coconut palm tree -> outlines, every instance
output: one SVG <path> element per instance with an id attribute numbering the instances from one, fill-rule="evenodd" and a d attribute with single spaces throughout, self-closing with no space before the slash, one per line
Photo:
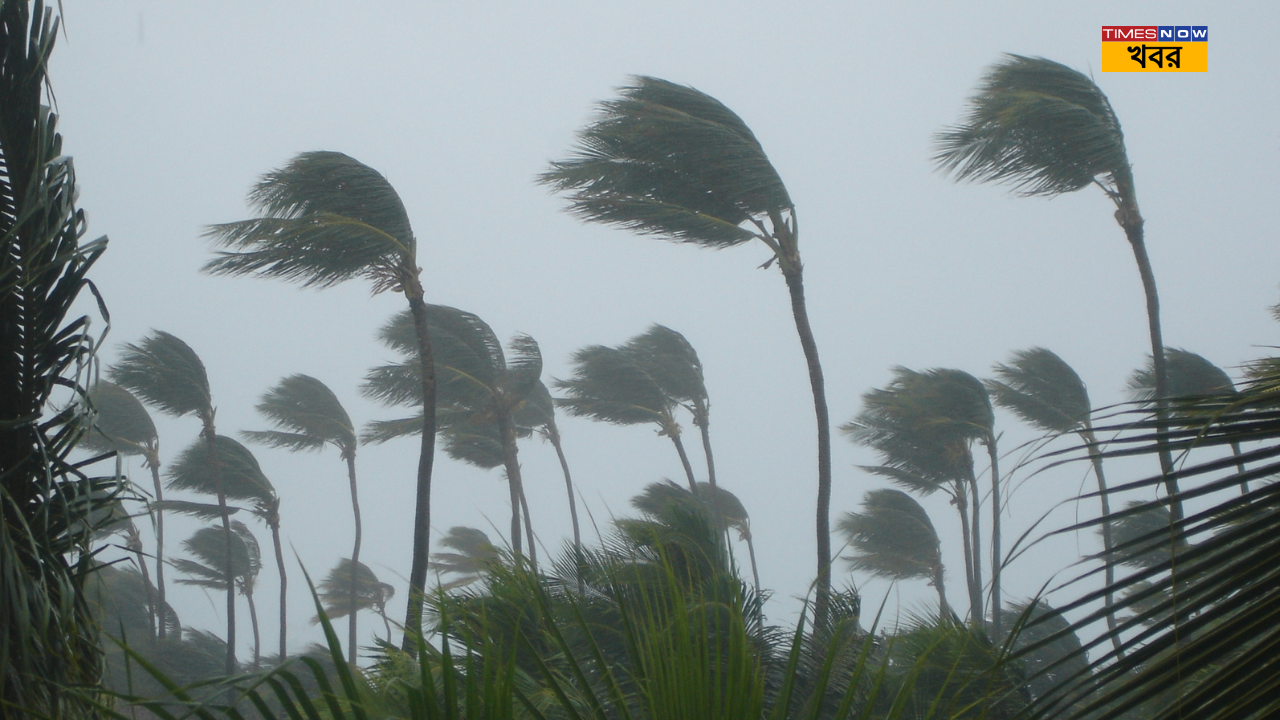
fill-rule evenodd
<path id="1" fill-rule="evenodd" d="M 635 77 L 616 99 L 601 104 L 599 118 L 581 131 L 576 152 L 568 159 L 554 163 L 538 180 L 570 196 L 570 211 L 587 221 L 614 225 L 642 234 L 719 249 L 760 240 L 770 251 L 783 275 L 789 291 L 792 312 L 808 367 L 817 424 L 817 573 L 815 611 L 819 620 L 826 617 L 830 591 L 830 427 L 822 371 L 806 308 L 796 211 L 787 191 L 756 137 L 737 114 L 715 99 L 695 89 L 650 77 Z"/>
<path id="2" fill-rule="evenodd" d="M 287 644 L 287 577 L 280 535 L 279 498 L 270 482 L 263 473 L 256 459 L 249 450 L 233 438 L 219 435 L 213 445 L 197 442 L 186 448 L 170 466 L 168 486 L 170 490 L 182 490 L 208 495 L 213 494 L 220 487 L 224 502 L 216 506 L 205 503 L 169 500 L 164 503 L 163 509 L 207 519 L 216 517 L 215 513 L 227 516 L 243 509 L 263 522 L 271 532 L 280 585 L 279 597 L 280 657 L 284 657 Z M 244 502 L 244 508 L 225 504 L 225 499 Z"/>
<path id="3" fill-rule="evenodd" d="M 227 248 L 203 268 L 211 274 L 273 277 L 321 288 L 358 278 L 372 281 L 374 294 L 392 289 L 405 295 L 413 321 L 416 355 L 427 372 L 419 373 L 419 403 L 426 408 L 435 408 L 434 362 L 419 267 L 416 241 L 401 199 L 383 175 L 343 153 L 321 151 L 300 154 L 282 168 L 266 173 L 249 195 L 249 203 L 259 216 L 246 220 L 209 227 L 208 235 L 218 247 Z M 434 412 L 425 412 L 422 419 L 408 603 L 403 647 L 408 652 L 416 652 L 414 637 L 420 630 L 430 539 L 430 493 L 436 431 Z"/>
<path id="4" fill-rule="evenodd" d="M 649 484 L 642 493 L 631 498 L 631 505 L 649 517 L 660 518 L 668 514 L 670 505 L 692 504 L 705 509 L 723 528 L 736 530 L 740 538 L 747 544 L 755 591 L 759 596 L 761 589 L 749 514 L 738 497 L 723 487 L 711 485 L 707 482 L 699 482 L 697 495 L 668 480 Z"/>
<path id="5" fill-rule="evenodd" d="M 997 364 L 993 370 L 997 378 L 985 381 L 992 402 L 1013 412 L 1030 425 L 1046 432 L 1062 434 L 1076 433 L 1083 442 L 1097 482 L 1101 513 L 1100 533 L 1103 541 L 1105 582 L 1109 588 L 1115 581 L 1114 559 L 1112 555 L 1114 544 L 1109 493 L 1103 467 L 1102 452 L 1092 426 L 1092 407 L 1085 384 L 1074 370 L 1056 354 L 1044 348 L 1037 347 L 1014 352 L 1008 364 Z M 1104 597 L 1108 626 L 1114 633 L 1116 626 L 1113 593 L 1107 592 Z M 1123 652 L 1119 637 L 1112 634 L 1116 651 Z"/>
<path id="6" fill-rule="evenodd" d="M 442 589 L 448 590 L 472 584 L 483 579 L 489 570 L 496 564 L 501 562 L 501 555 L 485 533 L 479 529 L 461 526 L 455 526 L 450 528 L 445 537 L 440 540 L 439 545 L 450 548 L 450 552 L 437 552 L 433 554 L 438 574 L 453 574 L 457 578 L 441 585 Z"/>
<path id="7" fill-rule="evenodd" d="M 125 456 L 140 456 L 151 474 L 155 502 L 163 502 L 164 498 L 160 472 L 159 441 L 155 425 L 146 409 L 136 397 L 122 386 L 101 379 L 90 391 L 89 400 L 96 415 L 93 428 L 81 442 L 82 447 L 102 452 L 113 451 Z M 158 639 L 165 639 L 169 623 L 165 615 L 167 606 L 164 576 L 164 514 L 161 508 L 149 502 L 148 512 L 154 523 L 156 538 L 155 562 L 156 566 L 156 597 L 154 605 L 157 634 Z"/>
<path id="8" fill-rule="evenodd" d="M 925 496 L 941 490 L 949 495 L 960 516 L 971 617 L 977 623 L 985 621 L 982 588 L 979 494 L 973 463 L 972 442 L 986 442 L 990 434 L 992 410 L 980 381 L 959 370 L 931 370 L 919 372 L 900 367 L 894 369 L 894 380 L 884 389 L 873 389 L 863 395 L 863 411 L 840 429 L 854 442 L 876 450 L 883 464 L 862 469 L 885 477 L 909 491 Z"/>
<path id="9" fill-rule="evenodd" d="M 1193 405 L 1196 399 L 1211 396 L 1224 397 L 1238 395 L 1234 383 L 1226 372 L 1202 356 L 1184 349 L 1170 347 L 1165 349 L 1168 380 L 1167 386 L 1168 400 L 1175 405 L 1169 409 L 1172 416 L 1184 420 L 1187 414 L 1176 405 Z M 1134 371 L 1127 384 L 1131 395 L 1135 401 L 1150 403 L 1155 399 L 1155 380 L 1153 363 L 1149 357 L 1147 366 Z M 1237 442 L 1230 445 L 1237 462 L 1237 468 L 1242 474 L 1247 470 L 1241 458 L 1242 452 L 1241 445 Z M 1247 479 L 1241 483 L 1241 493 L 1247 493 L 1249 489 Z"/>
<path id="10" fill-rule="evenodd" d="M 845 558 L 853 569 L 893 580 L 925 579 L 938 593 L 940 615 L 949 616 L 952 612 L 945 595 L 944 568 L 938 536 L 924 508 L 906 493 L 892 489 L 877 489 L 864 494 L 861 513 L 846 512 L 837 522 L 837 531 L 843 535 L 853 554 Z"/>
<path id="11" fill-rule="evenodd" d="M 512 548 L 518 553 L 522 552 L 520 516 L 523 506 L 531 559 L 536 559 L 518 455 L 517 438 L 531 434 L 529 428 L 519 426 L 514 418 L 540 380 L 542 360 L 537 342 L 525 334 L 513 337 L 506 352 L 489 325 L 472 313 L 446 306 L 428 304 L 425 311 L 433 340 L 437 390 L 436 423 L 445 439 L 445 452 L 452 457 L 486 469 L 503 466 L 507 476 L 512 506 Z M 367 374 L 361 390 L 366 396 L 390 404 L 416 404 L 416 397 L 408 391 L 420 373 L 412 347 L 412 317 L 402 312 L 381 329 L 380 337 L 384 343 L 401 354 L 401 362 L 376 367 Z M 416 417 L 370 423 L 363 439 L 377 443 L 417 431 Z"/>
<path id="12" fill-rule="evenodd" d="M 1145 245 L 1144 222 L 1137 202 L 1135 184 L 1118 119 L 1107 97 L 1089 77 L 1064 65 L 1046 59 L 1009 55 L 990 69 L 970 102 L 969 112 L 961 124 L 937 134 L 934 160 L 941 170 L 957 180 L 1008 183 L 1020 195 L 1051 197 L 1097 185 L 1116 206 L 1115 217 L 1134 253 L 1145 295 L 1157 401 L 1157 420 L 1163 420 L 1168 381 L 1155 280 Z M 1172 458 L 1164 441 L 1167 428 L 1157 426 L 1159 458 L 1169 496 L 1178 496 Z M 1181 505 L 1175 500 L 1174 517 L 1182 519 Z"/>
<path id="13" fill-rule="evenodd" d="M 226 554 L 221 529 L 212 527 L 203 527 L 182 543 L 184 550 L 196 559 L 177 558 L 172 561 L 175 568 L 188 576 L 177 580 L 179 584 L 191 585 L 221 591 L 230 585 L 247 599 L 249 608 L 254 641 L 254 671 L 260 667 L 261 651 L 259 628 L 253 594 L 257 576 L 262 566 L 259 546 L 251 531 L 240 521 L 232 521 L 233 542 L 231 554 Z"/>
<path id="14" fill-rule="evenodd" d="M 351 561 L 350 594 L 354 605 L 358 591 L 357 571 L 362 540 L 362 530 L 356 470 L 357 435 L 349 416 L 334 393 L 321 381 L 308 375 L 296 374 L 285 378 L 264 394 L 256 410 L 280 429 L 274 430 L 241 432 L 245 438 L 268 446 L 298 451 L 319 451 L 330 445 L 338 450 L 347 470 L 354 521 L 354 544 Z M 350 613 L 348 627 L 349 663 L 356 664 L 357 614 Z M 282 642 L 280 650 L 283 657 L 285 648 Z"/>
<path id="15" fill-rule="evenodd" d="M 658 435 L 668 437 L 674 445 L 686 475 L 690 491 L 696 493 L 697 487 L 691 464 L 681 438 L 681 427 L 674 416 L 679 403 L 636 358 L 634 353 L 622 348 L 593 345 L 579 350 L 572 355 L 573 374 L 568 380 L 555 380 L 552 385 L 566 393 L 567 397 L 557 398 L 556 403 L 570 415 L 621 425 L 656 424 Z"/>
<path id="16" fill-rule="evenodd" d="M 222 522 L 226 554 L 230 556 L 233 539 L 219 459 L 212 449 L 218 441 L 215 420 L 216 413 L 204 364 L 192 348 L 176 336 L 163 331 L 154 331 L 136 344 L 127 344 L 120 358 L 108 371 L 108 378 L 161 412 L 174 417 L 195 416 L 201 423 L 201 437 L 208 450 L 210 464 L 205 469 L 209 478 L 208 492 L 216 495 Z M 229 586 L 225 589 L 228 627 L 225 667 L 227 675 L 233 674 L 237 665 L 235 654 L 235 589 Z"/>
<path id="17" fill-rule="evenodd" d="M 545 384 L 539 381 L 530 392 L 525 402 L 515 414 L 516 426 L 531 428 L 537 432 L 547 441 L 551 443 L 557 454 L 565 482 L 574 540 L 575 551 L 581 552 L 581 537 L 578 517 L 576 509 L 575 490 L 567 459 L 563 450 L 562 439 L 555 418 L 555 404 Z"/>
<path id="18" fill-rule="evenodd" d="M 330 619 L 335 619 L 367 609 L 374 609 L 384 621 L 384 626 L 388 642 L 391 636 L 390 624 L 386 614 L 386 604 L 394 594 L 394 587 L 386 583 L 380 582 L 372 570 L 363 563 L 357 565 L 349 558 L 341 558 L 338 563 L 316 587 L 326 613 Z M 357 593 L 352 596 L 350 577 L 357 577 Z"/>

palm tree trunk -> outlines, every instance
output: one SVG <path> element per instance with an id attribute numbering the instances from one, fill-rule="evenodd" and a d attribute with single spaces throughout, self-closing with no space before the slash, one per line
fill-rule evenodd
<path id="1" fill-rule="evenodd" d="M 519 487 L 519 493 L 522 512 L 524 520 L 524 529 L 528 545 L 530 561 L 535 568 L 537 567 L 537 561 L 535 541 L 526 493 L 525 493 L 522 481 Z"/>
<path id="2" fill-rule="evenodd" d="M 1002 634 L 1001 611 L 1002 607 L 1001 590 L 1002 551 L 1001 544 L 1001 505 L 997 443 L 993 436 L 986 442 L 991 468 L 992 504 L 992 550 L 992 586 L 991 595 L 992 617 L 992 630 L 994 641 L 999 644 Z"/>
<path id="3" fill-rule="evenodd" d="M 749 556 L 752 572 L 755 592 L 759 597 L 761 587 L 753 541 L 753 537 L 749 534 L 746 538 L 746 542 L 748 546 Z"/>
<path id="4" fill-rule="evenodd" d="M 203 432 L 210 452 L 210 463 L 216 485 L 216 493 L 225 540 L 226 566 L 230 567 L 232 555 L 233 539 L 226 496 L 217 455 L 216 433 L 211 414 L 201 418 L 204 426 Z M 236 646 L 235 588 L 233 582 L 228 582 L 226 592 L 227 635 L 226 640 L 227 645 L 224 669 L 226 675 L 231 676 L 237 673 Z"/>
<path id="5" fill-rule="evenodd" d="M 259 625 L 256 611 L 256 607 L 252 593 L 245 593 L 247 600 L 250 613 L 251 623 L 254 641 L 254 662 L 253 667 L 255 672 L 260 669 L 260 658 L 261 660 Z"/>
<path id="6" fill-rule="evenodd" d="M 972 546 L 972 567 L 974 586 L 977 590 L 978 604 L 974 616 L 974 621 L 980 626 L 985 626 L 986 618 L 982 589 L 984 585 L 982 566 L 982 557 L 980 497 L 980 489 L 975 476 L 970 465 L 968 483 L 972 497 L 972 501 L 970 509 L 972 517 L 970 542 Z"/>
<path id="7" fill-rule="evenodd" d="M 973 570 L 973 559 L 972 536 L 969 519 L 969 513 L 966 488 L 963 483 L 957 482 L 952 485 L 954 489 L 953 500 L 959 514 L 962 534 L 962 545 L 966 570 L 966 578 L 970 609 L 970 615 L 976 623 L 980 618 L 982 610 L 981 589 Z"/>
<path id="8" fill-rule="evenodd" d="M 346 458 L 354 520 L 354 544 L 351 561 L 350 596 L 350 606 L 348 634 L 348 663 L 354 666 L 356 662 L 357 626 L 358 575 L 359 561 L 362 539 L 362 531 L 361 516 L 358 495 L 357 479 L 354 453 L 349 453 Z"/>
<path id="9" fill-rule="evenodd" d="M 697 485 L 690 462 L 685 449 L 679 435 L 678 431 L 667 432 L 677 451 L 688 481 L 691 492 L 696 496 L 698 495 Z"/>
<path id="10" fill-rule="evenodd" d="M 150 577 L 150 573 L 145 560 L 141 538 L 134 523 L 129 523 L 127 532 L 126 547 L 134 554 L 142 576 L 149 613 L 149 627 L 151 634 L 150 641 L 157 638 L 156 630 L 157 612 L 156 599 Z"/>
<path id="11" fill-rule="evenodd" d="M 1103 470 L 1102 454 L 1099 449 L 1088 418 L 1085 418 L 1080 436 L 1084 440 L 1097 482 L 1101 507 L 1101 531 L 1104 548 L 1104 576 L 1105 582 L 1104 607 L 1111 643 L 1118 658 L 1125 658 L 1114 609 L 1114 594 L 1111 589 L 1115 582 L 1115 557 L 1113 551 L 1114 542 L 1108 488 Z"/>
<path id="12" fill-rule="evenodd" d="M 156 567 L 156 579 L 157 601 L 156 609 L 157 621 L 157 637 L 163 640 L 166 636 L 167 619 L 165 615 L 166 599 L 164 576 L 164 514 L 162 509 L 155 507 L 156 551 L 155 557 Z M 145 461 L 151 471 L 156 501 L 163 502 L 163 490 L 159 470 L 160 463 L 158 453 L 148 450 Z"/>
<path id="13" fill-rule="evenodd" d="M 576 507 L 574 488 L 567 460 L 562 447 L 558 430 L 554 425 L 548 425 L 548 438 L 555 449 L 562 469 L 566 485 L 573 532 L 575 552 L 581 553 L 581 545 L 580 530 Z"/>
<path id="14" fill-rule="evenodd" d="M 1124 230 L 1132 248 L 1139 271 L 1145 295 L 1152 355 L 1156 408 L 1156 441 L 1162 477 L 1170 504 L 1171 520 L 1176 527 L 1180 525 L 1184 517 L 1183 509 L 1169 444 L 1168 431 L 1168 394 L 1167 371 L 1159 312 L 1159 301 L 1153 272 L 1145 246 L 1143 223 L 1135 201 L 1126 201 L 1116 213 L 1117 220 Z"/>
<path id="15" fill-rule="evenodd" d="M 939 618 L 943 618 L 954 615 L 954 612 L 950 606 L 946 598 L 944 578 L 944 568 L 940 563 L 934 570 L 933 577 L 931 583 L 935 588 L 938 594 L 939 602 Z"/>
<path id="16" fill-rule="evenodd" d="M 807 314 L 799 256 L 797 251 L 793 259 L 780 258 L 780 264 L 790 294 L 793 316 L 808 369 L 814 402 L 818 439 L 818 478 L 816 518 L 817 576 L 815 583 L 815 624 L 819 627 L 825 624 L 830 602 L 831 572 L 830 523 L 831 463 L 830 421 L 825 395 L 825 383 L 814 338 Z M 774 220 L 775 232 L 779 230 L 779 218 Z"/>
<path id="17" fill-rule="evenodd" d="M 270 524 L 278 572 L 280 580 L 279 599 L 279 661 L 283 662 L 287 654 L 287 581 L 286 570 L 283 556 L 279 530 L 279 520 L 277 516 Z"/>
<path id="18" fill-rule="evenodd" d="M 707 464 L 709 484 L 714 490 L 717 486 L 717 482 L 713 456 L 709 433 L 709 418 L 706 408 L 699 407 L 699 414 L 695 418 L 694 425 L 699 428 Z"/>
<path id="19" fill-rule="evenodd" d="M 513 551 L 517 555 L 523 554 L 521 531 L 521 508 L 522 480 L 518 457 L 515 432 L 511 418 L 507 415 L 499 418 L 499 433 L 503 448 L 504 467 L 508 482 L 511 510 L 510 539 Z"/>
<path id="20" fill-rule="evenodd" d="M 430 498 L 436 429 L 435 406 L 436 385 L 434 361 L 428 326 L 427 312 L 420 285 L 415 280 L 406 290 L 417 336 L 422 386 L 423 429 L 421 440 L 416 492 L 413 543 L 405 628 L 401 649 L 416 658 L 418 640 L 421 636 L 422 611 L 428 567 L 430 535 Z"/>
<path id="21" fill-rule="evenodd" d="M 1246 466 L 1242 459 L 1242 451 L 1239 442 L 1231 442 L 1230 446 L 1237 461 L 1236 463 L 1238 472 L 1242 474 L 1246 472 Z M 1242 480 L 1240 484 L 1242 495 L 1248 494 L 1250 490 L 1248 480 Z"/>

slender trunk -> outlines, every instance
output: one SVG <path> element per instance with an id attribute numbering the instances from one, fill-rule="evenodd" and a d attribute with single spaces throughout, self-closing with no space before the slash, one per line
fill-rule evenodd
<path id="1" fill-rule="evenodd" d="M 287 652 L 287 578 L 279 530 L 278 512 L 269 524 L 271 530 L 277 567 L 280 581 L 279 587 L 279 661 L 284 662 Z"/>
<path id="2" fill-rule="evenodd" d="M 970 606 L 970 618 L 976 622 L 980 621 L 982 612 L 981 587 L 976 578 L 973 569 L 974 552 L 972 546 L 972 535 L 970 527 L 967 491 L 963 483 L 955 482 L 954 487 L 953 501 L 957 508 L 960 518 L 962 535 L 962 545 L 966 568 L 967 587 Z"/>
<path id="3" fill-rule="evenodd" d="M 1132 248 L 1139 271 L 1145 295 L 1152 355 L 1156 408 L 1156 440 L 1162 478 L 1170 504 L 1171 520 L 1175 527 L 1179 527 L 1184 517 L 1172 456 L 1169 446 L 1167 369 L 1159 313 L 1159 301 L 1153 272 L 1145 247 L 1143 223 L 1135 202 L 1129 201 L 1116 213 L 1117 220 L 1121 225 Z"/>
<path id="4" fill-rule="evenodd" d="M 677 451 L 688 481 L 691 492 L 696 496 L 698 495 L 697 485 L 690 462 L 677 429 L 674 429 L 668 433 Z"/>
<path id="5" fill-rule="evenodd" d="M 156 538 L 156 552 L 155 556 L 157 601 L 156 607 L 157 623 L 157 637 L 163 640 L 167 635 L 166 594 L 164 576 L 164 514 L 162 508 L 156 507 L 154 511 Z M 158 453 L 154 449 L 148 450 L 145 461 L 151 471 L 156 501 L 163 502 L 163 490 L 159 472 L 160 462 Z"/>
<path id="6" fill-rule="evenodd" d="M 217 454 L 216 433 L 211 412 L 202 419 L 204 426 L 203 432 L 210 453 L 209 462 L 214 476 L 217 498 L 225 540 L 225 553 L 226 565 L 229 569 L 232 555 L 233 540 L 226 495 Z M 234 582 L 227 582 L 226 595 L 227 635 L 226 640 L 227 646 L 224 667 L 225 675 L 230 676 L 237 673 L 236 648 L 236 615 Z"/>
<path id="7" fill-rule="evenodd" d="M 1002 635 L 1002 621 L 1001 612 L 1002 608 L 1001 589 L 1002 556 L 1001 535 L 1001 513 L 1000 480 L 998 462 L 997 440 L 993 437 L 986 442 L 991 468 L 992 503 L 992 550 L 992 587 L 991 596 L 993 637 L 996 643 L 1000 642 Z"/>
<path id="8" fill-rule="evenodd" d="M 1236 463 L 1238 472 L 1242 474 L 1246 472 L 1246 466 L 1242 459 L 1242 451 L 1239 442 L 1231 442 L 1230 446 L 1237 461 Z M 1241 480 L 1240 484 L 1242 496 L 1250 491 L 1248 480 Z"/>
<path id="9" fill-rule="evenodd" d="M 529 556 L 532 564 L 536 569 L 537 561 L 535 542 L 527 498 L 522 482 L 519 487 L 519 493 L 522 512 L 524 520 L 524 529 L 529 550 Z"/>
<path id="10" fill-rule="evenodd" d="M 256 673 L 260 668 L 261 661 L 259 625 L 256 610 L 256 605 L 252 593 L 245 593 L 250 613 L 251 623 L 254 641 L 254 655 L 253 668 Z"/>
<path id="11" fill-rule="evenodd" d="M 435 405 L 436 386 L 434 362 L 428 326 L 427 313 L 420 286 L 415 280 L 406 290 L 417 336 L 422 390 L 423 428 L 421 439 L 415 503 L 415 515 L 411 566 L 405 628 L 401 649 L 412 656 L 416 656 L 418 640 L 421 636 L 422 611 L 428 567 L 430 532 L 430 494 L 436 430 Z"/>
<path id="12" fill-rule="evenodd" d="M 1101 531 L 1104 548 L 1104 575 L 1105 585 L 1104 606 L 1110 639 L 1117 657 L 1121 658 L 1125 657 L 1114 609 L 1115 564 L 1113 532 L 1109 499 L 1109 491 L 1103 470 L 1103 459 L 1090 423 L 1086 417 L 1080 436 L 1084 440 L 1097 482 L 1101 507 Z"/>
<path id="13" fill-rule="evenodd" d="M 817 454 L 818 476 L 816 519 L 817 573 L 815 584 L 815 627 L 824 627 L 829 608 L 831 580 L 830 502 L 831 492 L 831 451 L 829 415 L 825 395 L 825 384 L 814 337 L 807 314 L 799 256 L 796 250 L 794 258 L 782 267 L 791 300 L 792 312 L 809 372 L 817 426 Z M 775 232 L 778 224 L 775 220 Z"/>
<path id="14" fill-rule="evenodd" d="M 972 461 L 970 462 L 968 481 L 972 499 L 970 510 L 972 519 L 971 524 L 972 567 L 974 583 L 979 601 L 974 617 L 977 625 L 985 627 L 986 619 L 985 603 L 983 597 L 984 580 L 982 566 L 981 510 L 980 489 L 972 469 Z"/>
<path id="15" fill-rule="evenodd" d="M 938 594 L 939 604 L 939 618 L 953 616 L 954 612 L 950 606 L 946 598 L 944 578 L 944 567 L 939 563 L 934 569 L 933 577 L 931 583 L 935 588 Z"/>
<path id="16" fill-rule="evenodd" d="M 144 584 L 144 588 L 149 612 L 150 632 L 151 636 L 149 640 L 157 639 L 156 628 L 157 612 L 156 599 L 151 580 L 149 570 L 146 563 L 141 538 L 134 523 L 129 523 L 127 531 L 126 546 L 128 550 L 134 553 Z"/>
<path id="17" fill-rule="evenodd" d="M 717 483 L 713 456 L 709 433 L 709 420 L 707 408 L 698 406 L 698 414 L 693 423 L 699 428 L 704 450 L 708 472 L 708 481 L 713 490 L 717 487 Z"/>
<path id="18" fill-rule="evenodd" d="M 348 662 L 352 665 L 356 665 L 358 581 L 358 573 L 362 536 L 361 514 L 359 504 L 354 449 L 349 453 L 344 451 L 348 472 L 352 506 L 354 519 L 354 543 L 351 561 L 350 591 L 349 598 L 350 605 L 348 635 Z"/>
<path id="19" fill-rule="evenodd" d="M 499 432 L 503 450 L 504 467 L 507 478 L 511 508 L 510 539 L 513 551 L 517 556 L 523 553 L 521 530 L 521 500 L 522 480 L 518 457 L 515 432 L 510 416 L 507 415 L 499 419 Z"/>
<path id="20" fill-rule="evenodd" d="M 566 485 L 573 532 L 575 552 L 580 553 L 581 549 L 580 527 L 576 510 L 575 493 L 567 460 L 562 448 L 558 429 L 553 425 L 548 425 L 548 438 L 555 449 L 562 469 Z"/>
<path id="21" fill-rule="evenodd" d="M 761 587 L 753 541 L 753 536 L 749 534 L 745 537 L 748 548 L 755 591 L 758 597 L 761 591 Z"/>
<path id="22" fill-rule="evenodd" d="M 385 608 L 380 608 L 379 613 L 384 621 L 384 626 L 388 642 L 390 641 L 391 635 L 391 629 L 388 616 L 386 615 Z"/>

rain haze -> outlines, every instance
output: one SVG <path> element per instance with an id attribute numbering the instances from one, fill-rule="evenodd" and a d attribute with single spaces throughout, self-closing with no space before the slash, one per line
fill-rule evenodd
<path id="1" fill-rule="evenodd" d="M 306 372 L 330 385 L 358 424 L 406 414 L 364 399 L 357 388 L 369 368 L 394 358 L 375 333 L 405 302 L 395 292 L 374 296 L 361 280 L 318 292 L 282 282 L 201 274 L 211 256 L 205 226 L 251 217 L 245 195 L 261 175 L 306 150 L 339 150 L 384 173 L 403 200 L 416 233 L 427 301 L 475 312 L 503 339 L 526 332 L 542 345 L 546 380 L 569 377 L 571 353 L 589 344 L 617 345 L 658 322 L 686 335 L 704 364 L 719 482 L 739 496 L 749 512 L 772 621 L 793 623 L 813 579 L 816 458 L 812 395 L 783 280 L 763 243 L 713 251 L 579 221 L 534 177 L 571 152 L 577 133 L 632 75 L 653 76 L 706 91 L 740 115 L 761 142 L 797 207 L 808 297 L 834 427 L 858 414 L 863 393 L 890 382 L 893 368 L 957 368 L 985 378 L 1014 351 L 1041 345 L 1059 353 L 1087 382 L 1096 407 L 1126 400 L 1125 381 L 1150 353 L 1142 286 L 1110 200 L 1095 187 L 1048 200 L 1017 197 L 998 185 L 953 183 L 932 162 L 934 134 L 959 121 L 985 70 L 1007 53 L 1050 58 L 1091 75 L 1112 102 L 1123 128 L 1160 293 L 1165 344 L 1198 352 L 1229 371 L 1274 346 L 1280 244 L 1275 243 L 1280 69 L 1266 54 L 1280 11 L 1276 3 L 812 3 L 168 3 L 69 3 L 51 70 L 65 152 L 74 156 L 90 233 L 112 239 L 92 276 L 112 313 L 104 363 L 154 328 L 185 339 L 208 369 L 221 434 L 267 428 L 253 406 L 283 376 Z M 648 483 L 684 475 L 670 444 L 646 426 L 622 427 L 562 416 L 559 422 L 591 543 Z M 335 450 L 304 454 L 252 447 L 279 494 L 286 553 L 318 578 L 350 552 L 352 522 L 345 472 Z M 410 560 L 417 442 L 408 438 L 361 448 L 358 457 L 364 519 L 363 561 L 397 590 L 391 618 L 402 619 Z M 1092 482 L 1083 463 L 1039 474 L 1015 465 L 1037 433 L 1000 409 L 995 420 L 1010 471 L 1006 544 L 1048 512 L 1045 529 L 1097 514 L 1095 504 L 1068 502 Z M 1102 73 L 1098 63 L 1101 25 L 1208 24 L 1214 35 L 1208 73 Z M 503 476 L 437 455 L 432 510 L 433 539 L 459 524 L 504 537 L 510 511 Z M 533 525 L 545 553 L 561 551 L 570 533 L 563 480 L 553 448 L 534 436 L 519 447 Z M 1099 542 L 1085 532 L 1042 543 L 1015 560 L 1004 576 L 1006 598 L 1027 599 Z M 889 484 L 859 469 L 877 457 L 833 432 L 833 519 L 858 508 L 864 492 Z M 889 612 L 922 612 L 936 599 L 922 580 L 890 586 L 835 561 L 834 585 L 858 585 L 869 609 L 889 593 Z M 963 568 L 954 513 L 941 493 L 923 500 L 943 540 L 951 603 L 963 610 Z M 185 623 L 222 634 L 220 596 L 173 585 L 169 597 Z M 290 648 L 320 639 L 304 582 L 290 583 Z M 166 463 L 198 436 L 197 420 L 157 418 Z M 172 551 L 198 524 L 176 518 L 168 532 Z M 1155 472 L 1148 462 L 1115 467 L 1121 477 Z M 382 624 L 366 619 L 360 641 L 370 643 Z M 273 569 L 258 584 L 262 598 L 275 593 Z M 263 647 L 274 648 L 275 626 L 265 624 Z"/>

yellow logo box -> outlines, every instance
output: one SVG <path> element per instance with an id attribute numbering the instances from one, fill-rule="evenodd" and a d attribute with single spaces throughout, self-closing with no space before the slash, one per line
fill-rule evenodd
<path id="1" fill-rule="evenodd" d="M 1106 72 L 1208 72 L 1208 42 L 1169 43 L 1136 41 L 1132 43 L 1120 42 L 1102 42 L 1102 54 L 1101 71 Z"/>

